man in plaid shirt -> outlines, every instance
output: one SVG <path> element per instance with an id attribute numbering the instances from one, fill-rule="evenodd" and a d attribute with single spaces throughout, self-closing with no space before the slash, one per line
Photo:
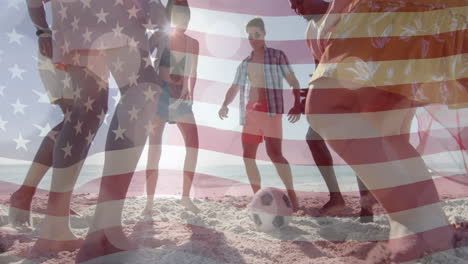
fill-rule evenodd
<path id="1" fill-rule="evenodd" d="M 242 138 L 244 162 L 251 186 L 255 194 L 261 187 L 261 178 L 255 160 L 259 144 L 265 139 L 267 152 L 286 188 L 294 208 L 297 209 L 298 204 L 293 185 L 291 170 L 288 162 L 282 154 L 282 115 L 284 111 L 283 94 L 283 78 L 293 87 L 294 105 L 288 113 L 288 119 L 292 124 L 300 119 L 300 101 L 299 84 L 283 51 L 267 47 L 264 42 L 266 33 L 264 23 L 261 18 L 254 18 L 247 23 L 246 29 L 253 52 L 239 65 L 234 82 L 226 94 L 225 99 L 218 116 L 222 119 L 228 117 L 228 106 L 240 90 L 240 123 L 243 127 Z"/>

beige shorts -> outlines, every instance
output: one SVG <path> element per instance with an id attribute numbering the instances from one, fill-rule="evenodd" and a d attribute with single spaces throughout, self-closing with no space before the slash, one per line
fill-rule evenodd
<path id="1" fill-rule="evenodd" d="M 56 104 L 58 100 L 63 99 L 73 99 L 73 88 L 71 80 L 67 72 L 57 69 L 54 65 L 51 59 L 48 58 L 39 54 L 38 57 L 38 67 L 39 73 L 41 80 L 49 98 L 51 104 Z"/>

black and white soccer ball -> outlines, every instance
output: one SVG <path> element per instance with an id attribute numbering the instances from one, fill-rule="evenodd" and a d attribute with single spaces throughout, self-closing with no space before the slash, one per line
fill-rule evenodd
<path id="1" fill-rule="evenodd" d="M 249 215 L 258 230 L 264 232 L 271 232 L 285 227 L 289 224 L 290 218 L 293 212 L 292 205 L 286 193 L 279 189 L 269 187 L 262 189 L 255 194 L 250 204 L 248 205 Z"/>

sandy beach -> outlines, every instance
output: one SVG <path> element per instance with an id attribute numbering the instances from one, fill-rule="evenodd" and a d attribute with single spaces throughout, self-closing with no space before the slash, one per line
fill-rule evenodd
<path id="1" fill-rule="evenodd" d="M 321 263 L 325 264 L 346 263 L 369 263 L 366 258 L 373 248 L 381 246 L 388 235 L 389 227 L 382 208 L 376 207 L 374 222 L 364 224 L 360 223 L 357 216 L 359 212 L 359 194 L 345 194 L 347 207 L 339 216 L 321 216 L 317 210 L 328 200 L 326 195 L 317 195 L 301 198 L 301 209 L 292 218 L 289 227 L 270 233 L 265 233 L 257 231 L 246 207 L 251 199 L 250 195 L 229 195 L 197 198 L 193 201 L 202 211 L 197 215 L 185 210 L 178 202 L 177 197 L 162 196 L 156 198 L 153 216 L 141 216 L 146 197 L 137 194 L 128 198 L 125 203 L 123 226 L 126 234 L 130 239 L 140 245 L 140 249 L 113 254 L 92 260 L 86 263 L 136 263 L 210 263 L 256 263 Z M 73 263 L 77 252 L 64 252 L 31 260 L 22 257 L 35 242 L 35 235 L 40 226 L 47 200 L 47 194 L 39 194 L 33 203 L 33 230 L 18 230 L 7 225 L 8 203 L 8 196 L 1 196 L 0 204 L 0 263 Z M 97 194 L 79 193 L 74 195 L 72 205 L 81 215 L 71 217 L 71 225 L 74 233 L 81 238 L 85 236 L 94 213 Z M 460 258 L 455 258 L 443 252 L 421 259 L 416 263 L 450 264 L 468 263 L 468 238 L 464 238 L 456 252 Z M 452 222 L 468 222 L 467 199 L 451 199 L 447 194 L 444 198 L 444 209 Z"/>

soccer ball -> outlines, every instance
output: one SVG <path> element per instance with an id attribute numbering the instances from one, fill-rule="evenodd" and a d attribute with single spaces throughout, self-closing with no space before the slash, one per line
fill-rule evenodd
<path id="1" fill-rule="evenodd" d="M 248 205 L 249 215 L 252 220 L 259 231 L 266 232 L 270 232 L 274 230 L 278 230 L 288 225 L 291 216 L 293 212 L 292 205 L 287 195 L 282 190 L 274 188 L 263 188 L 255 194 L 250 204 Z"/>

